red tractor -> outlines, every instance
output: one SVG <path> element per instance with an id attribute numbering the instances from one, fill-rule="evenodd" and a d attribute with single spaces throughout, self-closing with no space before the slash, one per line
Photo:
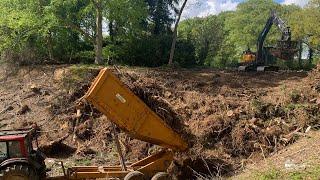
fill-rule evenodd
<path id="1" fill-rule="evenodd" d="M 34 149 L 32 144 L 33 134 L 34 130 L 5 130 L 0 132 L 0 180 L 36 180 L 45 179 L 46 175 L 46 169 L 44 161 L 45 157 L 41 152 Z"/>

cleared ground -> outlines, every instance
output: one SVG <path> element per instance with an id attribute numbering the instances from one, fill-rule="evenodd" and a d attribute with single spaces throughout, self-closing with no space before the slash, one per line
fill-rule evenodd
<path id="1" fill-rule="evenodd" d="M 295 142 L 308 128 L 316 129 L 319 122 L 319 93 L 317 89 L 319 73 L 315 71 L 311 73 L 303 72 L 284 72 L 242 73 L 230 71 L 219 71 L 208 69 L 196 69 L 188 70 L 182 69 L 175 71 L 168 69 L 120 68 L 121 73 L 115 71 L 126 84 L 170 125 L 175 130 L 187 137 L 191 148 L 187 153 L 177 155 L 177 159 L 182 165 L 192 167 L 201 174 L 210 174 L 221 176 L 231 175 L 244 169 L 252 163 L 259 163 L 272 154 Z M 91 82 L 101 67 L 72 66 L 58 66 L 52 67 L 40 66 L 42 67 L 24 68 L 9 76 L 2 72 L 0 114 L 1 129 L 19 128 L 30 126 L 35 122 L 40 128 L 40 146 L 51 159 L 47 163 L 53 166 L 53 161 L 60 159 L 66 162 L 67 167 L 72 165 L 117 164 L 117 157 L 112 140 L 112 135 L 110 131 L 110 124 L 104 117 L 89 106 L 84 107 L 80 120 L 80 125 L 76 128 L 78 133 L 76 137 L 72 134 L 75 122 L 75 102 L 85 93 Z M 142 158 L 159 149 L 158 147 L 132 139 L 124 134 L 120 133 L 123 150 L 129 163 Z M 199 166 L 199 160 L 210 165 L 210 173 L 206 167 Z M 192 157 L 191 161 L 185 157 Z M 182 169 L 181 172 L 190 173 Z"/>

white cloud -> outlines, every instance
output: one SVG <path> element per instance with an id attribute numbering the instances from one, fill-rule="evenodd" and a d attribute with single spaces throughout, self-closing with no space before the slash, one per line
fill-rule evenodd
<path id="1" fill-rule="evenodd" d="M 188 4 L 183 14 L 183 18 L 199 17 L 202 17 L 207 16 L 213 14 L 218 14 L 221 12 L 226 11 L 235 10 L 239 2 L 237 2 L 233 0 L 189 0 L 188 3 Z"/>
<path id="2" fill-rule="evenodd" d="M 218 14 L 221 12 L 226 11 L 230 11 L 235 10 L 238 4 L 244 0 L 188 0 L 188 2 L 186 8 L 183 13 L 182 18 L 183 19 L 185 19 L 195 17 L 202 17 L 214 14 Z M 280 4 L 287 4 L 285 5 L 294 4 L 302 7 L 304 6 L 310 1 L 308 0 L 282 0 L 284 1 Z"/>
<path id="3" fill-rule="evenodd" d="M 284 0 L 282 4 L 291 5 L 289 4 L 294 4 L 302 7 L 306 5 L 309 1 L 310 0 Z"/>

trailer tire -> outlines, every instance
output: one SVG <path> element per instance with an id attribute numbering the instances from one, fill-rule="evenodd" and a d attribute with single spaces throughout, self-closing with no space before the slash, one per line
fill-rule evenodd
<path id="1" fill-rule="evenodd" d="M 1 171 L 0 179 L 3 180 L 39 180 L 39 178 L 33 168 L 27 165 L 21 164 L 13 164 L 8 166 L 2 170 Z"/>
<path id="2" fill-rule="evenodd" d="M 153 176 L 151 180 L 171 180 L 172 179 L 168 173 L 164 172 L 159 172 L 157 173 Z"/>
<path id="3" fill-rule="evenodd" d="M 129 172 L 124 178 L 124 180 L 146 180 L 146 178 L 143 173 L 142 173 L 138 171 L 131 171 L 133 172 Z"/>

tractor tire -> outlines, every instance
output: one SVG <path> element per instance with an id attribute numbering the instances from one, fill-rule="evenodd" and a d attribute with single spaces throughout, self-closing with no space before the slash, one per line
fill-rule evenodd
<path id="1" fill-rule="evenodd" d="M 171 180 L 172 179 L 168 173 L 164 172 L 159 172 L 157 173 L 153 176 L 151 180 Z"/>
<path id="2" fill-rule="evenodd" d="M 124 178 L 124 180 L 146 180 L 146 178 L 143 173 L 142 173 L 138 171 L 131 171 L 133 172 L 129 172 Z"/>
<path id="3" fill-rule="evenodd" d="M 3 180 L 39 180 L 39 176 L 36 173 L 33 168 L 27 165 L 19 164 L 15 164 L 11 165 L 2 170 L 1 171 L 0 179 Z"/>

